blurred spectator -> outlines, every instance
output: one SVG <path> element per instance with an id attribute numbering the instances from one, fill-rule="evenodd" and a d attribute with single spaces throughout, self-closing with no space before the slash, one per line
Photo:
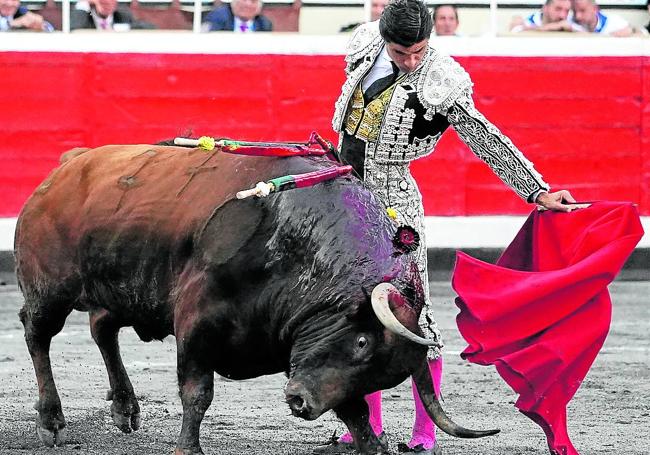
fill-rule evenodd
<path id="1" fill-rule="evenodd" d="M 434 34 L 437 36 L 458 36 L 457 30 L 459 23 L 457 8 L 453 5 L 443 4 L 435 7 L 433 13 L 433 18 Z"/>
<path id="2" fill-rule="evenodd" d="M 210 11 L 203 21 L 202 31 L 222 31 L 251 32 L 272 31 L 272 23 L 268 18 L 261 14 L 262 6 L 262 0 L 232 0 L 230 4 L 223 4 Z"/>
<path id="3" fill-rule="evenodd" d="M 511 26 L 511 32 L 516 33 L 523 31 L 566 31 L 570 32 L 577 31 L 585 31 L 585 29 L 571 20 L 572 13 L 571 10 L 572 4 L 571 0 L 546 0 L 542 8 L 524 19 L 520 16 L 514 17 Z"/>
<path id="4" fill-rule="evenodd" d="M 371 21 L 375 21 L 379 19 L 385 8 L 389 0 L 371 0 Z M 340 32 L 349 32 L 353 30 L 363 22 L 355 22 L 341 27 Z"/>
<path id="5" fill-rule="evenodd" d="M 647 1 L 647 7 L 649 15 L 650 13 L 650 0 Z M 650 21 L 646 26 L 646 30 L 650 33 Z"/>
<path id="6" fill-rule="evenodd" d="M 608 14 L 604 14 L 594 0 L 573 0 L 573 12 L 575 22 L 582 26 L 589 32 L 607 35 L 624 37 L 632 35 L 633 31 L 630 25 L 624 19 L 619 16 Z"/>
<path id="7" fill-rule="evenodd" d="M 71 15 L 70 24 L 71 30 L 80 29 L 88 29 L 122 31 L 127 31 L 131 29 L 151 29 L 156 27 L 152 24 L 135 20 L 131 12 L 126 8 L 118 7 L 117 0 L 81 0 L 76 3 L 75 9 L 71 11 Z"/>
<path id="8" fill-rule="evenodd" d="M 31 12 L 24 6 L 21 6 L 19 0 L 0 0 L 0 32 L 16 30 L 20 30 L 41 31 L 50 32 L 54 30 L 51 24 L 44 20 L 42 16 Z"/>

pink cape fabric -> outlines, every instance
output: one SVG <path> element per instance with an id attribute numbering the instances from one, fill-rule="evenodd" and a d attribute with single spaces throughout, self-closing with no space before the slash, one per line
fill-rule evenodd
<path id="1" fill-rule="evenodd" d="M 567 433 L 566 406 L 579 387 L 605 340 L 611 321 L 611 303 L 607 288 L 644 234 L 636 207 L 631 203 L 597 202 L 586 208 L 567 213 L 534 211 L 495 265 L 482 262 L 458 251 L 452 284 L 458 295 L 456 303 L 461 310 L 457 318 L 459 330 L 469 345 L 460 356 L 472 362 L 483 365 L 495 365 L 498 372 L 519 396 L 516 407 L 543 428 L 552 454 L 565 455 L 579 455 Z"/>

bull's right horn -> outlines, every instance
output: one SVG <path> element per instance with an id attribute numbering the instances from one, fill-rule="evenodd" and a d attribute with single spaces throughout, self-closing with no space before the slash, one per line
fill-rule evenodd
<path id="1" fill-rule="evenodd" d="M 433 346 L 438 345 L 438 341 L 426 339 L 415 334 L 405 327 L 395 316 L 391 310 L 389 304 L 389 294 L 392 293 L 400 294 L 398 290 L 390 283 L 381 283 L 374 288 L 371 295 L 371 303 L 375 314 L 382 324 L 389 330 L 394 333 L 402 336 L 416 343 L 429 346 Z"/>

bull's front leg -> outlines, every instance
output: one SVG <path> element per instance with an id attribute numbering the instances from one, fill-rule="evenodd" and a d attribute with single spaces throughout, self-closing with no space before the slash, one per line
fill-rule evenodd
<path id="1" fill-rule="evenodd" d="M 174 455 L 186 455 L 203 454 L 199 439 L 199 431 L 202 420 L 213 399 L 214 377 L 213 369 L 207 367 L 191 355 L 185 343 L 178 343 L 178 376 L 183 412 L 182 426 Z"/>
<path id="2" fill-rule="evenodd" d="M 187 368 L 182 372 L 179 364 L 178 374 L 179 378 L 180 393 L 183 409 L 183 413 L 182 426 L 176 448 L 175 455 L 180 455 L 203 454 L 199 440 L 199 431 L 202 420 L 213 398 L 213 379 L 214 375 L 213 371 L 198 373 Z"/>
<path id="3" fill-rule="evenodd" d="M 389 453 L 388 446 L 382 445 L 380 441 L 373 431 L 369 423 L 369 409 L 365 400 L 362 397 L 357 399 L 351 400 L 336 408 L 334 410 L 338 417 L 345 423 L 353 437 L 355 446 L 357 452 L 364 455 Z"/>

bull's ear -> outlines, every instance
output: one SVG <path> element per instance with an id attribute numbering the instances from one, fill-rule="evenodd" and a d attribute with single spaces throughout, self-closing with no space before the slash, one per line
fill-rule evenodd
<path id="1" fill-rule="evenodd" d="M 361 289 L 362 293 L 362 297 L 355 300 L 352 304 L 347 307 L 346 316 L 348 319 L 355 320 L 371 320 L 373 313 L 371 302 L 371 297 L 369 292 L 363 287 Z"/>

